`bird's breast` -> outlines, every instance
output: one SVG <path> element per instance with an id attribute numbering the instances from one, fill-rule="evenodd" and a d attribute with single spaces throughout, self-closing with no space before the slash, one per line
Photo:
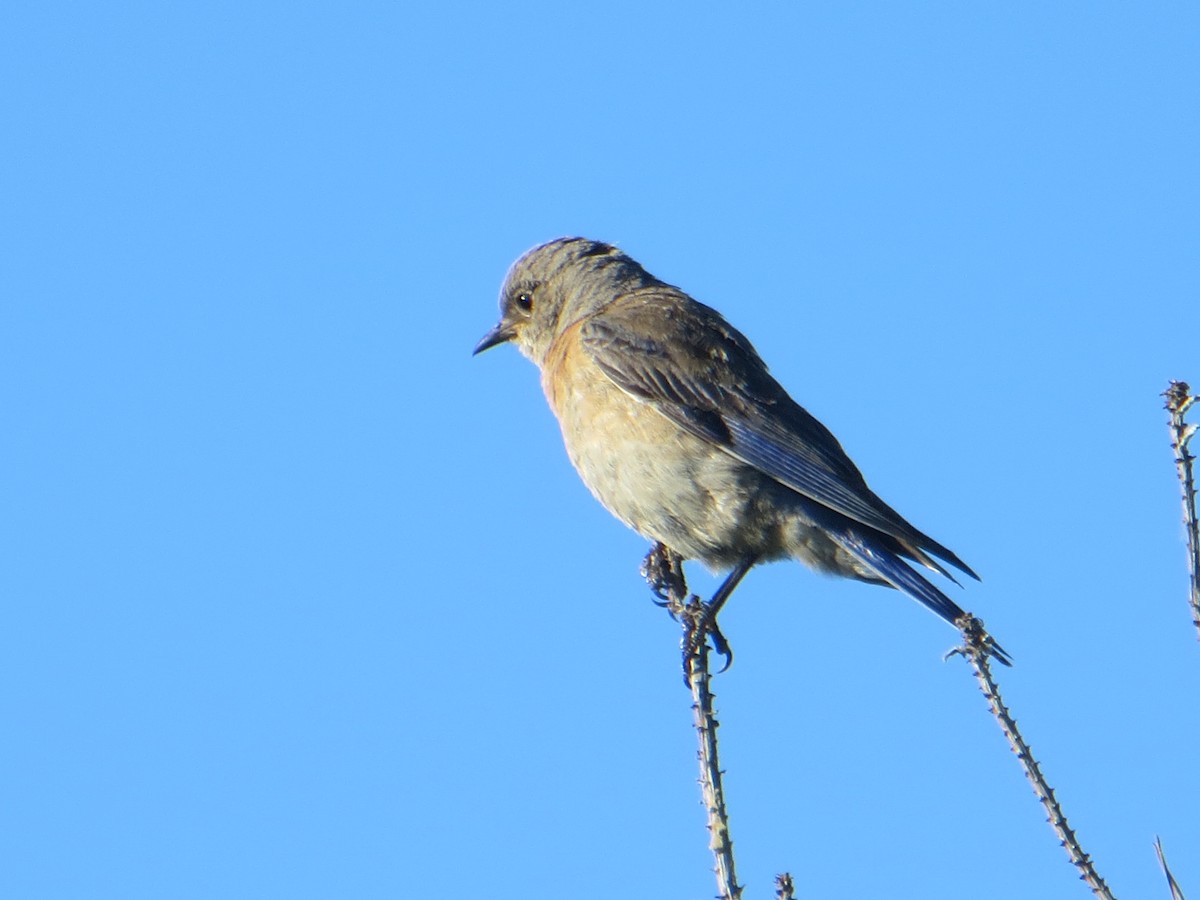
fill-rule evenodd
<path id="1" fill-rule="evenodd" d="M 768 478 L 711 443 L 688 432 L 651 405 L 625 393 L 601 371 L 578 344 L 559 344 L 553 346 L 543 365 L 542 380 L 545 395 L 560 424 L 568 455 L 589 490 L 608 510 L 640 534 L 665 543 L 688 558 L 699 559 L 717 568 L 732 565 L 750 552 L 771 557 L 772 523 L 762 522 L 763 492 L 777 490 Z"/>

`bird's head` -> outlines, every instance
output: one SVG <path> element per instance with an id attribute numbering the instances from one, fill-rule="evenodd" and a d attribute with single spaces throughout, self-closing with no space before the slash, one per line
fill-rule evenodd
<path id="1" fill-rule="evenodd" d="M 501 319 L 474 347 L 474 355 L 502 343 L 513 342 L 522 353 L 540 367 L 556 337 L 573 323 L 605 306 L 628 291 L 657 282 L 638 263 L 610 244 L 582 238 L 560 238 L 532 249 L 514 263 L 505 279 L 500 296 Z"/>

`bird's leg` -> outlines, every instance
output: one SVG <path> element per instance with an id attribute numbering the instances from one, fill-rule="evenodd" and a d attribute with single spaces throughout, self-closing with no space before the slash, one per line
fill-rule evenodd
<path id="1" fill-rule="evenodd" d="M 661 542 L 655 542 L 643 561 L 640 571 L 657 598 L 656 604 L 666 607 L 676 619 L 688 608 L 701 610 L 695 617 L 697 626 L 690 630 L 691 637 L 683 650 L 685 682 L 688 674 L 688 660 L 695 655 L 700 643 L 710 635 L 716 652 L 725 658 L 722 673 L 732 664 L 732 651 L 717 622 L 717 616 L 737 586 L 757 561 L 757 556 L 744 559 L 734 568 L 707 603 L 695 596 L 688 598 L 686 580 L 682 569 L 683 557 Z"/>
<path id="2" fill-rule="evenodd" d="M 732 651 L 717 623 L 717 616 L 729 597 L 740 582 L 759 559 L 755 556 L 740 561 L 705 606 L 703 626 L 695 631 L 693 641 L 704 641 L 706 634 L 711 635 L 715 651 L 725 658 L 725 662 L 720 672 L 724 672 L 732 664 Z M 687 658 L 697 650 L 696 646 L 689 646 L 685 651 L 685 667 Z"/>
<path id="3" fill-rule="evenodd" d="M 640 571 L 657 598 L 656 604 L 669 608 L 674 600 L 680 603 L 686 601 L 687 587 L 682 567 L 683 558 L 659 541 L 655 542 L 641 565 Z"/>

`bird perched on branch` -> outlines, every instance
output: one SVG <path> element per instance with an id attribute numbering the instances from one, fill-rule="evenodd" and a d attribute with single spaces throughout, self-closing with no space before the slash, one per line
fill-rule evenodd
<path id="1" fill-rule="evenodd" d="M 905 561 L 915 562 L 953 580 L 943 563 L 977 579 L 977 575 L 951 551 L 914 527 L 875 494 L 829 430 L 795 402 L 772 376 L 750 342 L 714 310 L 648 273 L 640 264 L 612 245 L 582 238 L 561 238 L 532 249 L 512 266 L 501 290 L 501 320 L 476 344 L 475 354 L 509 341 L 540 368 L 543 390 L 560 425 L 568 454 L 587 487 L 606 508 L 638 533 L 714 570 L 731 572 L 709 604 L 714 614 L 754 564 L 793 557 L 819 571 L 900 589 L 954 625 L 964 611 Z M 991 654 L 1004 663 L 1008 656 L 993 643 Z"/>

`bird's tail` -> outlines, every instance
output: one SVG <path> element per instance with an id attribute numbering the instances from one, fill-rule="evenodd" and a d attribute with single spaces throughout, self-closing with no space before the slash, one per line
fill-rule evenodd
<path id="1" fill-rule="evenodd" d="M 865 538 L 852 524 L 839 528 L 827 528 L 827 534 L 844 550 L 887 583 L 918 601 L 951 624 L 957 626 L 958 621 L 965 613 L 958 605 L 912 568 L 894 552 L 880 545 L 878 541 Z M 992 656 L 1004 665 L 1011 665 L 1011 657 L 994 640 L 989 647 Z"/>

